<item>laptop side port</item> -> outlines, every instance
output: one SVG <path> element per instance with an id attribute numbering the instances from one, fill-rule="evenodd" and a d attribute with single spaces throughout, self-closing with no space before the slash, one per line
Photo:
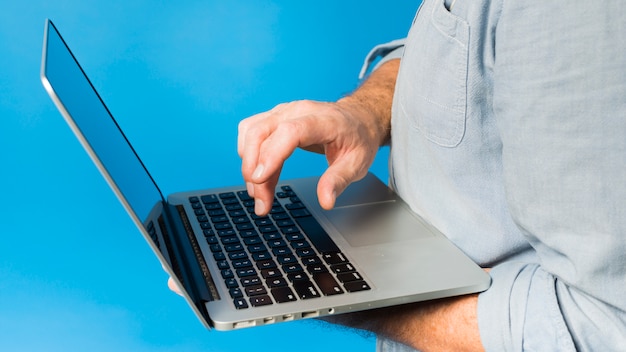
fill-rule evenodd
<path id="1" fill-rule="evenodd" d="M 256 325 L 256 321 L 252 320 L 248 321 L 244 321 L 238 322 L 233 323 L 233 328 L 236 329 L 251 327 L 255 326 Z"/>
<path id="2" fill-rule="evenodd" d="M 318 311 L 307 311 L 302 313 L 302 318 L 311 318 L 320 316 Z"/>

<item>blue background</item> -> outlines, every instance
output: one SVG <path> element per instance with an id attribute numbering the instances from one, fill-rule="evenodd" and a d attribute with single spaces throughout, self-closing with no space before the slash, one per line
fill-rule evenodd
<path id="1" fill-rule="evenodd" d="M 224 1 L 42 1 L 4 2 L 0 8 L 0 190 L 0 351 L 266 351 L 285 350 L 312 351 L 327 350 L 374 351 L 374 339 L 315 321 L 294 322 L 231 332 L 206 331 L 183 300 L 166 288 L 166 274 L 40 85 L 39 72 L 45 17 L 54 21 L 164 193 L 241 183 L 236 145 L 237 121 L 282 102 L 298 99 L 334 100 L 358 86 L 357 75 L 366 53 L 376 44 L 405 36 L 420 1 Z M 286 163 L 284 177 L 319 175 L 326 165 L 323 157 L 299 151 Z M 386 152 L 384 148 L 372 170 L 386 180 Z"/>

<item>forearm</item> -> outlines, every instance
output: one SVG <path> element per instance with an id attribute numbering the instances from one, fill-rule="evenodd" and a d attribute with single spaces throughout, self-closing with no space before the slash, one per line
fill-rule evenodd
<path id="1" fill-rule="evenodd" d="M 482 351 L 483 349 L 478 329 L 477 314 L 477 294 L 437 300 L 391 307 L 352 313 L 324 318 L 325 321 L 341 325 L 372 332 L 380 336 L 394 340 L 422 351 Z"/>
<path id="2" fill-rule="evenodd" d="M 349 95 L 339 100 L 338 104 L 347 104 L 364 112 L 363 116 L 367 116 L 369 120 L 368 125 L 371 130 L 371 133 L 375 134 L 381 145 L 387 144 L 390 138 L 391 110 L 397 75 L 400 63 L 400 59 L 395 59 L 387 62 L 382 65 L 369 76 L 362 85 Z"/>

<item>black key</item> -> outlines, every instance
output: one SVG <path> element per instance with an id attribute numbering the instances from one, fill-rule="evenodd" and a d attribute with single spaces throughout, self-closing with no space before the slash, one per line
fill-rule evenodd
<path id="1" fill-rule="evenodd" d="M 219 223 L 228 222 L 229 220 L 227 216 L 223 215 L 219 215 L 217 216 L 213 216 L 211 217 L 211 221 L 215 224 Z"/>
<path id="2" fill-rule="evenodd" d="M 234 277 L 234 275 L 231 269 L 226 269 L 221 271 L 221 274 L 224 280 L 229 279 Z"/>
<path id="3" fill-rule="evenodd" d="M 217 262 L 218 268 L 223 270 L 224 269 L 229 269 L 230 267 L 227 261 L 226 260 L 222 260 Z"/>
<path id="4" fill-rule="evenodd" d="M 272 288 L 286 286 L 288 285 L 286 280 L 284 278 L 280 277 L 276 278 L 273 278 L 266 280 L 266 283 L 268 287 Z"/>
<path id="5" fill-rule="evenodd" d="M 277 232 L 279 230 L 272 224 L 270 225 L 260 226 L 259 229 L 260 232 L 263 233 Z"/>
<path id="6" fill-rule="evenodd" d="M 303 280 L 308 280 L 308 275 L 301 271 L 300 272 L 296 272 L 290 273 L 287 275 L 288 278 L 291 282 Z"/>
<path id="7" fill-rule="evenodd" d="M 273 223 L 271 219 L 267 217 L 263 217 L 265 218 L 262 218 L 255 220 L 255 224 L 260 227 L 263 226 L 268 226 L 273 225 Z"/>
<path id="8" fill-rule="evenodd" d="M 363 277 L 357 272 L 351 272 L 347 273 L 342 273 L 337 275 L 337 278 L 343 283 L 349 282 L 352 281 L 362 281 Z"/>
<path id="9" fill-rule="evenodd" d="M 235 299 L 236 298 L 241 298 L 243 297 L 243 293 L 241 289 L 239 288 L 231 288 L 229 291 L 231 298 Z"/>
<path id="10" fill-rule="evenodd" d="M 295 256 L 291 255 L 281 255 L 277 257 L 278 262 L 282 265 L 285 264 L 290 264 L 297 263 L 297 260 Z"/>
<path id="11" fill-rule="evenodd" d="M 283 219 L 285 220 L 280 220 L 276 221 L 276 225 L 279 227 L 287 227 L 295 225 L 295 223 L 290 219 Z"/>
<path id="12" fill-rule="evenodd" d="M 315 264 L 307 266 L 307 271 L 312 274 L 323 273 L 328 272 L 328 269 L 322 264 Z"/>
<path id="13" fill-rule="evenodd" d="M 232 192 L 226 192 L 224 193 L 220 193 L 219 196 L 222 199 L 234 198 L 235 196 L 236 195 Z"/>
<path id="14" fill-rule="evenodd" d="M 223 237 L 221 240 L 222 244 L 226 246 L 229 245 L 235 244 L 239 244 L 240 242 L 238 238 L 239 237 L 232 236 L 228 236 L 230 237 Z"/>
<path id="15" fill-rule="evenodd" d="M 291 211 L 290 212 L 291 216 L 295 218 L 306 217 L 307 217 L 311 216 L 310 212 L 306 209 L 296 209 Z"/>
<path id="16" fill-rule="evenodd" d="M 236 235 L 236 231 L 231 228 L 229 229 L 221 230 L 217 231 L 219 237 L 225 237 L 234 236 Z"/>
<path id="17" fill-rule="evenodd" d="M 293 286 L 299 298 L 304 299 L 318 298 L 320 295 L 316 288 L 311 281 L 307 280 L 299 280 L 293 282 Z"/>
<path id="18" fill-rule="evenodd" d="M 189 197 L 189 201 L 192 203 L 196 203 L 200 201 L 198 197 L 196 196 L 191 196 L 193 197 Z"/>
<path id="19" fill-rule="evenodd" d="M 276 268 L 274 269 L 266 269 L 261 271 L 261 276 L 266 279 L 269 279 L 278 277 L 282 277 L 282 274 L 280 270 Z"/>
<path id="20" fill-rule="evenodd" d="M 246 277 L 241 279 L 241 283 L 244 287 L 257 285 L 261 284 L 261 281 L 259 277 L 257 276 L 253 277 Z"/>
<path id="21" fill-rule="evenodd" d="M 291 234 L 298 233 L 300 232 L 298 228 L 296 226 L 292 225 L 292 226 L 281 227 L 281 232 L 286 235 Z"/>
<path id="22" fill-rule="evenodd" d="M 221 205 L 218 201 L 217 203 L 211 203 L 205 204 L 205 208 L 207 211 L 216 210 L 220 209 L 221 211 L 222 207 Z"/>
<path id="23" fill-rule="evenodd" d="M 305 237 L 299 232 L 297 233 L 293 233 L 285 235 L 285 238 L 290 242 L 296 241 L 300 241 L 304 240 Z"/>
<path id="24" fill-rule="evenodd" d="M 220 209 L 215 209 L 209 210 L 209 216 L 213 218 L 213 217 L 217 217 L 226 215 L 226 214 L 222 208 L 218 208 Z"/>
<path id="25" fill-rule="evenodd" d="M 251 261 L 247 259 L 242 259 L 244 260 L 237 260 L 232 262 L 234 268 L 236 269 L 240 269 L 245 268 L 252 267 L 252 265 Z"/>
<path id="26" fill-rule="evenodd" d="M 223 260 L 227 257 L 226 256 L 223 252 L 219 251 L 220 252 L 214 252 L 213 254 L 214 258 L 216 261 Z"/>
<path id="27" fill-rule="evenodd" d="M 310 244 L 305 240 L 302 240 L 298 241 L 294 241 L 289 244 L 296 250 L 306 248 L 310 248 Z"/>
<path id="28" fill-rule="evenodd" d="M 252 276 L 256 276 L 257 274 L 256 270 L 252 268 L 242 268 L 244 269 L 240 269 L 236 270 L 237 274 L 238 277 L 240 278 Z"/>
<path id="29" fill-rule="evenodd" d="M 265 238 L 265 240 L 270 241 L 282 239 L 282 235 L 277 232 L 270 232 L 272 233 L 267 233 L 263 234 L 263 238 Z"/>
<path id="30" fill-rule="evenodd" d="M 252 254 L 254 260 L 257 261 L 263 260 L 270 259 L 272 258 L 270 254 L 266 251 L 261 251 L 263 252 L 256 252 Z"/>
<path id="31" fill-rule="evenodd" d="M 352 281 L 344 284 L 345 289 L 349 292 L 356 292 L 360 291 L 369 290 L 371 289 L 369 285 L 364 281 Z"/>
<path id="32" fill-rule="evenodd" d="M 324 295 L 328 296 L 331 295 L 335 295 L 344 293 L 341 287 L 334 278 L 333 275 L 327 272 L 317 273 L 313 275 L 313 279 L 320 289 Z"/>
<path id="33" fill-rule="evenodd" d="M 248 222 L 243 222 L 245 223 L 240 223 L 236 224 L 237 229 L 240 231 L 247 231 L 252 230 L 254 229 L 254 225 L 252 223 Z"/>
<path id="34" fill-rule="evenodd" d="M 300 249 L 296 250 L 296 254 L 297 253 L 299 257 L 304 257 L 316 255 L 316 254 L 313 249 L 309 248 L 302 248 L 304 249 Z"/>
<path id="35" fill-rule="evenodd" d="M 258 236 L 258 234 L 256 230 L 254 229 L 250 229 L 248 230 L 240 230 L 240 235 L 242 238 L 253 237 Z"/>
<path id="36" fill-rule="evenodd" d="M 212 244 L 218 244 L 219 242 L 217 237 L 215 236 L 208 236 L 207 238 L 206 236 L 207 242 L 207 243 Z"/>
<path id="37" fill-rule="evenodd" d="M 278 248 L 273 248 L 272 251 L 276 256 L 287 255 L 291 254 L 292 253 L 290 249 L 287 247 L 276 247 Z"/>
<path id="38" fill-rule="evenodd" d="M 264 244 L 258 244 L 256 245 L 252 245 L 248 247 L 248 249 L 251 253 L 266 252 L 267 252 L 267 249 Z"/>
<path id="39" fill-rule="evenodd" d="M 237 224 L 250 223 L 250 221 L 248 217 L 244 215 L 245 216 L 233 216 L 231 215 L 232 220 L 234 224 Z"/>
<path id="40" fill-rule="evenodd" d="M 290 218 L 288 214 L 286 213 L 275 213 L 277 214 L 272 214 L 271 217 L 276 221 L 278 221 L 288 219 Z"/>
<path id="41" fill-rule="evenodd" d="M 262 240 L 260 237 L 256 236 L 254 237 L 252 237 L 244 238 L 244 242 L 247 246 L 260 244 L 264 242 Z"/>
<path id="42" fill-rule="evenodd" d="M 228 252 L 239 252 L 243 250 L 243 246 L 240 244 L 230 244 L 232 245 L 227 245 L 225 246 L 225 250 Z"/>
<path id="43" fill-rule="evenodd" d="M 326 263 L 330 265 L 344 263 L 348 261 L 344 254 L 340 252 L 326 252 L 322 254 L 322 257 Z"/>
<path id="44" fill-rule="evenodd" d="M 210 221 L 209 220 L 209 218 L 205 215 L 199 215 L 201 216 L 197 216 L 197 221 L 201 223 L 206 222 Z"/>
<path id="45" fill-rule="evenodd" d="M 316 220 L 312 216 L 296 217 L 296 221 L 305 233 L 309 239 L 313 244 L 317 250 L 323 253 L 328 252 L 339 252 L 339 249 L 326 232 Z"/>
<path id="46" fill-rule="evenodd" d="M 270 241 L 268 242 L 268 246 L 271 248 L 275 248 L 284 247 L 287 245 L 285 241 L 281 239 L 277 239 L 277 240 Z"/>
<path id="47" fill-rule="evenodd" d="M 342 263 L 344 264 L 340 264 L 332 265 L 331 268 L 332 271 L 337 274 L 342 273 L 351 272 L 356 271 L 354 267 L 351 263 Z"/>
<path id="48" fill-rule="evenodd" d="M 234 288 L 238 287 L 238 284 L 236 279 L 232 278 L 225 280 L 225 283 L 228 288 Z"/>
<path id="49" fill-rule="evenodd" d="M 304 209 L 305 207 L 302 203 L 298 202 L 296 203 L 291 203 L 286 205 L 285 207 L 286 209 L 291 210 Z"/>
<path id="50" fill-rule="evenodd" d="M 288 287 L 278 287 L 271 289 L 271 291 L 272 295 L 277 303 L 281 303 L 293 301 L 296 301 L 297 299 L 295 295 L 292 290 Z"/>
<path id="51" fill-rule="evenodd" d="M 232 229 L 232 224 L 231 226 L 230 222 L 222 222 L 224 223 L 219 223 L 215 224 L 215 229 L 219 231 L 220 230 Z"/>
<path id="52" fill-rule="evenodd" d="M 245 291 L 248 297 L 249 296 L 253 296 L 264 295 L 268 293 L 263 285 L 254 285 L 256 286 L 251 286 L 245 287 Z"/>
<path id="53" fill-rule="evenodd" d="M 250 298 L 250 304 L 255 307 L 260 306 L 269 305 L 273 304 L 273 303 L 271 299 L 268 295 L 262 295 L 260 296 L 255 296 Z"/>
<path id="54" fill-rule="evenodd" d="M 228 254 L 229 258 L 232 260 L 236 260 L 247 259 L 247 255 L 245 252 L 241 251 L 239 252 L 233 252 Z"/>
<path id="55" fill-rule="evenodd" d="M 210 249 L 213 253 L 220 252 L 221 252 L 221 246 L 218 244 L 212 244 L 211 246 L 210 244 Z"/>
<path id="56" fill-rule="evenodd" d="M 302 258 L 302 262 L 305 266 L 314 265 L 318 265 L 322 264 L 322 262 L 319 258 L 315 256 L 310 256 L 312 257 L 306 257 Z"/>
<path id="57" fill-rule="evenodd" d="M 242 201 L 250 200 L 252 199 L 248 193 L 247 191 L 238 191 L 237 194 Z"/>
<path id="58" fill-rule="evenodd" d="M 291 264 L 287 265 L 283 265 L 283 267 L 282 267 L 285 272 L 285 273 L 289 273 L 303 271 L 302 267 L 298 264 Z"/>
<path id="59" fill-rule="evenodd" d="M 238 309 L 244 309 L 248 308 L 248 305 L 245 299 L 246 298 L 238 298 L 234 300 L 234 304 L 237 310 Z"/>
<path id="60" fill-rule="evenodd" d="M 245 217 L 247 220 L 248 218 L 246 212 L 241 209 L 230 209 L 229 212 L 229 216 L 232 218 Z"/>
<path id="61" fill-rule="evenodd" d="M 243 211 L 243 207 L 238 203 L 233 203 L 235 204 L 229 204 L 225 206 L 225 209 L 230 212 L 231 211 L 239 211 L 244 214 L 246 213 Z M 235 216 L 233 215 L 231 214 L 231 216 Z"/>
<path id="62" fill-rule="evenodd" d="M 224 204 L 226 206 L 234 204 L 239 204 L 239 200 L 235 198 L 225 198 L 227 199 L 222 199 L 222 204 Z"/>
<path id="63" fill-rule="evenodd" d="M 214 203 L 218 202 L 218 199 L 216 195 L 212 194 L 208 195 L 201 196 L 201 198 L 202 202 L 206 204 L 210 203 Z"/>
<path id="64" fill-rule="evenodd" d="M 267 259 L 267 260 L 258 261 L 256 264 L 260 271 L 261 270 L 268 269 L 272 269 L 277 267 L 275 262 L 271 259 Z"/>

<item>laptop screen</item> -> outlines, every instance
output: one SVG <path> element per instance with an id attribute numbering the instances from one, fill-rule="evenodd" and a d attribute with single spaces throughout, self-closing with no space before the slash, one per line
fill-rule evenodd
<path id="1" fill-rule="evenodd" d="M 140 221 L 144 222 L 155 205 L 163 200 L 162 194 L 114 119 L 51 21 L 47 21 L 47 26 L 42 69 L 42 79 L 47 90 L 52 92 L 58 100 L 57 104 L 62 111 L 64 116 L 79 138 L 85 147 L 93 153 L 92 158 L 102 168 L 109 181 L 114 184 Z"/>

